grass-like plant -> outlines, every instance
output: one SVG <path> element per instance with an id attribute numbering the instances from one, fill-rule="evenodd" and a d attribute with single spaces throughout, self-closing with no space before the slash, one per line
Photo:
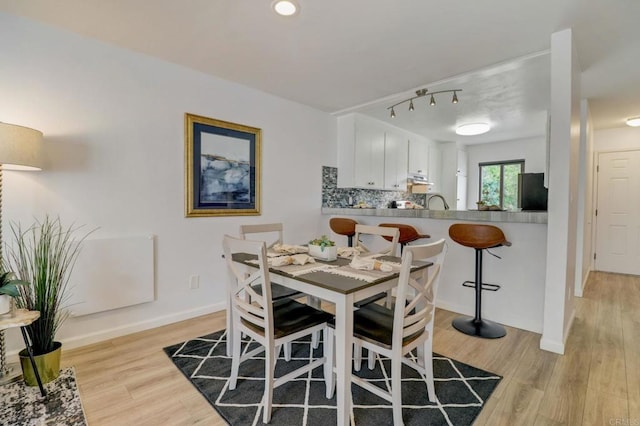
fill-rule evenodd
<path id="1" fill-rule="evenodd" d="M 79 228 L 72 225 L 68 227 L 63 226 L 59 218 L 54 219 L 47 216 L 41 221 L 37 221 L 25 230 L 20 224 L 12 223 L 11 228 L 14 239 L 13 245 L 7 245 L 7 255 L 6 260 L 8 269 L 13 270 L 20 279 L 32 285 L 19 287 L 19 295 L 16 299 L 16 303 L 19 308 L 40 311 L 40 318 L 26 328 L 33 344 L 34 353 L 40 355 L 53 351 L 55 336 L 60 326 L 68 316 L 66 305 L 70 296 L 68 285 L 70 276 L 80 251 L 81 243 L 91 232 L 75 237 Z"/>

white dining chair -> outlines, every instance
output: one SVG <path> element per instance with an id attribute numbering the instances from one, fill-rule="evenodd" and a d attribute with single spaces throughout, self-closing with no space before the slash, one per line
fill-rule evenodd
<path id="1" fill-rule="evenodd" d="M 400 232 L 398 228 L 356 224 L 355 229 L 354 246 L 360 250 L 362 256 L 372 256 L 376 255 L 389 256 L 398 256 L 398 251 Z M 377 294 L 363 300 L 357 302 L 353 305 L 358 308 L 377 301 L 386 297 L 387 306 L 391 306 L 392 300 L 392 290 Z M 382 249 L 377 250 L 373 250 L 366 246 L 361 240 L 362 236 L 377 236 L 381 237 L 378 242 L 384 244 Z M 387 241 L 384 237 L 390 237 L 391 241 Z"/>
<path id="2" fill-rule="evenodd" d="M 283 227 L 282 223 L 270 223 L 268 224 L 254 224 L 240 225 L 240 233 L 241 239 L 247 239 L 247 237 L 256 240 L 264 240 L 267 248 L 271 248 L 276 244 L 283 244 Z M 303 297 L 304 294 L 296 290 L 275 283 L 271 283 L 273 300 L 278 300 L 289 297 L 290 298 L 296 298 Z M 259 293 L 261 287 L 257 286 L 253 289 Z"/>
<path id="3" fill-rule="evenodd" d="M 247 235 L 252 239 L 264 240 L 268 249 L 272 247 L 276 244 L 283 244 L 283 223 L 269 223 L 267 224 L 250 224 L 240 225 L 240 235 L 242 239 L 247 239 Z M 277 301 L 287 298 L 292 298 L 297 299 L 301 297 L 307 296 L 307 303 L 316 308 L 320 309 L 320 300 L 307 295 L 294 289 L 275 283 L 271 283 L 272 297 L 272 301 Z M 290 345 L 284 345 L 284 352 L 285 360 L 290 361 L 291 357 L 291 349 Z M 317 350 L 319 344 L 319 333 L 313 334 L 312 347 Z M 261 290 L 259 285 L 255 285 L 254 289 L 259 295 Z"/>
<path id="4" fill-rule="evenodd" d="M 391 386 L 389 392 L 354 375 L 350 381 L 392 403 L 394 425 L 402 425 L 401 369 L 403 364 L 413 368 L 423 375 L 427 383 L 427 394 L 430 401 L 435 402 L 436 398 L 433 375 L 432 347 L 433 343 L 433 324 L 435 309 L 435 300 L 442 267 L 446 253 L 446 241 L 442 239 L 431 244 L 410 246 L 405 246 L 397 290 L 395 307 L 391 309 L 375 304 L 369 304 L 354 312 L 354 341 L 357 346 L 366 348 L 371 354 L 378 354 L 389 358 L 391 363 Z M 325 379 L 330 381 L 327 385 L 327 397 L 333 397 L 334 377 L 332 373 L 334 361 L 333 333 L 330 327 L 324 351 L 328 359 L 325 368 Z M 414 260 L 431 260 L 434 264 L 418 279 L 411 278 L 411 265 Z M 417 352 L 417 362 L 406 356 L 415 348 Z"/>
<path id="5" fill-rule="evenodd" d="M 399 229 L 395 228 L 358 224 L 355 226 L 354 247 L 361 249 L 360 250 L 363 255 L 372 255 L 376 254 L 393 256 L 397 256 L 398 252 L 398 245 L 400 233 Z M 384 237 L 391 237 L 393 241 L 389 242 L 385 238 L 381 238 L 385 245 L 383 249 L 379 250 L 372 250 L 363 243 L 361 237 L 366 235 L 370 235 Z"/>
<path id="6" fill-rule="evenodd" d="M 278 378 L 273 378 L 277 356 L 276 348 L 316 332 L 327 329 L 327 322 L 334 316 L 292 299 L 286 299 L 274 305 L 271 296 L 271 286 L 266 251 L 266 244 L 262 241 L 244 240 L 225 235 L 223 241 L 223 248 L 228 269 L 235 277 L 235 288 L 230 280 L 231 306 L 233 321 L 233 339 L 231 374 L 228 383 L 229 390 L 236 390 L 240 363 L 261 352 L 265 352 L 265 388 L 262 402 L 263 406 L 263 423 L 269 423 L 271 417 L 273 390 L 283 384 L 322 365 L 327 361 L 325 357 L 314 360 L 301 367 Z M 244 272 L 233 260 L 233 253 L 245 253 L 257 256 L 258 269 L 247 276 Z M 261 345 L 250 351 L 241 351 L 241 337 L 242 333 Z M 255 284 L 260 285 L 262 291 L 259 295 L 254 289 Z M 249 302 L 244 294 L 250 294 Z"/>

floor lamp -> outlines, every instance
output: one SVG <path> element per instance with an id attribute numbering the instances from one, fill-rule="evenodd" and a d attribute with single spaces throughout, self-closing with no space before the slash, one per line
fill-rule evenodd
<path id="1" fill-rule="evenodd" d="M 43 134 L 39 131 L 29 128 L 0 122 L 0 259 L 2 259 L 2 170 L 8 170 L 37 171 L 41 170 L 43 160 L 42 149 L 42 142 Z M 5 338 L 4 331 L 0 331 L 0 384 L 6 383 L 14 380 L 20 376 L 20 369 L 15 366 L 11 366 L 6 363 L 6 357 Z M 10 313 L 5 315 L 13 315 L 13 308 Z"/>

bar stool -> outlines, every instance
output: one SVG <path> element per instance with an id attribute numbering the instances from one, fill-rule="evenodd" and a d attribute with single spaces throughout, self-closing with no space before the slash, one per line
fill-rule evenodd
<path id="1" fill-rule="evenodd" d="M 383 223 L 378 226 L 385 227 L 393 227 L 398 228 L 400 232 L 399 243 L 401 248 L 400 253 L 402 254 L 405 245 L 416 240 L 424 238 L 430 238 L 430 235 L 426 234 L 421 234 L 412 226 L 405 224 Z M 391 242 L 391 237 L 385 237 L 384 238 Z"/>
<path id="2" fill-rule="evenodd" d="M 511 246 L 501 229 L 493 225 L 470 224 L 453 224 L 449 229 L 449 235 L 452 240 L 464 246 L 474 248 L 476 252 L 475 281 L 464 281 L 463 286 L 475 287 L 475 318 L 460 317 L 453 320 L 452 325 L 459 331 L 468 335 L 486 338 L 499 338 L 506 335 L 506 329 L 501 325 L 481 318 L 481 298 L 482 290 L 496 291 L 500 289 L 500 285 L 482 283 L 482 256 L 483 250 L 503 246 Z M 496 254 L 490 253 L 495 256 L 499 258 Z"/>
<path id="3" fill-rule="evenodd" d="M 352 219 L 346 218 L 330 218 L 329 225 L 332 231 L 337 234 L 347 236 L 348 240 L 348 247 L 353 247 L 353 237 L 356 233 L 355 228 L 358 222 Z"/>

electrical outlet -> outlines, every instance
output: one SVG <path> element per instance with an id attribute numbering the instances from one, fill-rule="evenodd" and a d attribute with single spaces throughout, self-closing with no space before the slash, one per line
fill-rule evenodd
<path id="1" fill-rule="evenodd" d="M 199 276 L 197 275 L 191 275 L 189 279 L 189 285 L 190 289 L 194 290 L 199 288 Z"/>

